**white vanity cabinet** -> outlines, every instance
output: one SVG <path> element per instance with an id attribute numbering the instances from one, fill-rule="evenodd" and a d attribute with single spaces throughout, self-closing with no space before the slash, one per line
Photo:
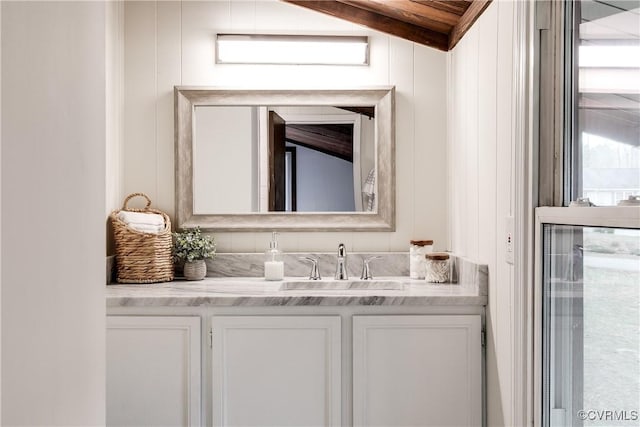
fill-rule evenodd
<path id="1" fill-rule="evenodd" d="M 341 420 L 341 316 L 290 316 L 215 316 L 211 317 L 212 333 L 212 374 L 213 426 L 340 426 Z"/>
<path id="2" fill-rule="evenodd" d="M 108 426 L 199 426 L 201 422 L 200 414 L 201 402 L 201 318 L 197 316 L 107 316 L 106 352 L 106 409 Z"/>
<path id="3" fill-rule="evenodd" d="M 353 426 L 478 426 L 482 425 L 481 352 L 481 315 L 412 315 L 404 316 L 382 315 L 353 316 Z"/>
<path id="4" fill-rule="evenodd" d="M 112 307 L 107 323 L 107 425 L 148 426 L 295 426 L 322 427 L 481 426 L 483 417 L 482 360 L 481 332 L 483 309 L 477 306 L 417 307 L 182 307 Z"/>

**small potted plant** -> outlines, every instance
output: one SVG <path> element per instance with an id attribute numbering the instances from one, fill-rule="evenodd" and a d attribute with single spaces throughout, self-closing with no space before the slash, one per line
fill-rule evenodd
<path id="1" fill-rule="evenodd" d="M 214 237 L 202 234 L 200 228 L 197 227 L 192 229 L 186 229 L 181 232 L 173 233 L 174 240 L 173 253 L 175 261 L 184 261 L 184 277 L 188 280 L 202 280 L 206 275 L 206 266 L 205 259 L 214 257 L 216 249 Z"/>

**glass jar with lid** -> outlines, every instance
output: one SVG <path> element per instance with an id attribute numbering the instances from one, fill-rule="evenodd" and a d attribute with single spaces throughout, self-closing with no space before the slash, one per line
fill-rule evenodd
<path id="1" fill-rule="evenodd" d="M 415 279 L 424 279 L 425 275 L 425 255 L 432 252 L 433 248 L 433 240 L 411 240 L 409 253 L 410 259 L 410 278 Z"/>
<path id="2" fill-rule="evenodd" d="M 431 283 L 446 283 L 450 281 L 450 269 L 449 254 L 445 253 L 429 253 L 425 255 L 425 281 Z"/>

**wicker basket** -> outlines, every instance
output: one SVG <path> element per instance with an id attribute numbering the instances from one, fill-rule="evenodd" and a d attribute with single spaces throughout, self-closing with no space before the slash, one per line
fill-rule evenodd
<path id="1" fill-rule="evenodd" d="M 110 216 L 113 226 L 115 243 L 117 279 L 117 283 L 153 283 L 170 281 L 174 279 L 172 256 L 172 244 L 171 225 L 169 217 L 161 211 L 150 208 L 151 200 L 143 193 L 132 193 L 125 199 L 121 210 L 113 211 Z M 138 231 L 133 229 L 117 217 L 120 211 L 151 213 L 162 215 L 165 221 L 165 227 L 163 231 L 157 234 Z M 128 208 L 127 204 L 129 200 L 137 196 L 144 197 L 147 201 L 146 207 L 142 209 Z"/>

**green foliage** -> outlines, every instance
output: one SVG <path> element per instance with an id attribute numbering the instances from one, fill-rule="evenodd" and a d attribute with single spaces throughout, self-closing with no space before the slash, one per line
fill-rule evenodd
<path id="1" fill-rule="evenodd" d="M 186 229 L 178 233 L 173 233 L 174 240 L 173 255 L 176 260 L 183 260 L 189 262 L 209 258 L 213 258 L 215 255 L 216 248 L 213 236 L 206 235 L 202 235 L 200 228 L 197 227 L 192 229 Z"/>

